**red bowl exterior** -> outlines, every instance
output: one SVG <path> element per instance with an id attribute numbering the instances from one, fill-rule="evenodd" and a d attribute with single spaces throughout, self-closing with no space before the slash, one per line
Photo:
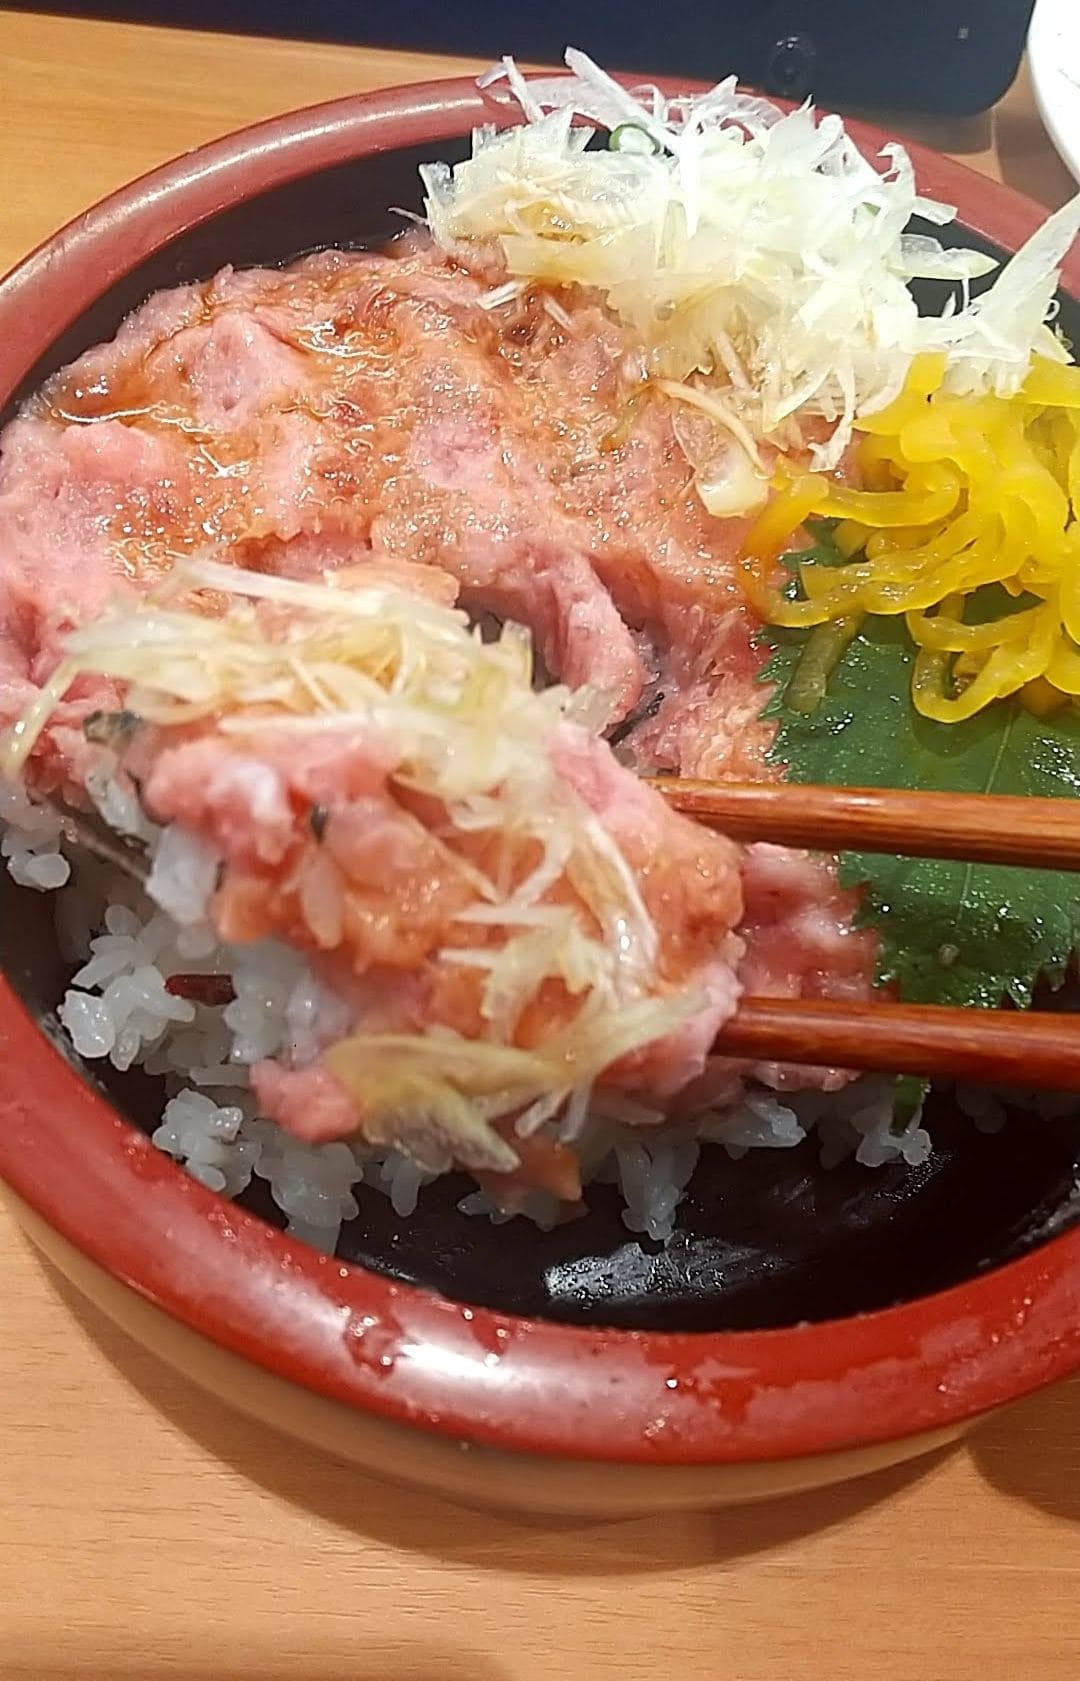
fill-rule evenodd
<path id="1" fill-rule="evenodd" d="M 676 1335 L 574 1328 L 473 1310 L 318 1255 L 195 1184 L 87 1086 L 33 1022 L 7 982 L 0 977 L 0 1173 L 21 1199 L 83 1254 L 189 1328 L 277 1375 L 371 1414 L 512 1451 L 575 1459 L 676 1466 L 770 1461 L 893 1440 L 954 1425 L 1080 1368 L 1080 1229 L 1056 1238 L 1019 1260 L 937 1295 L 857 1318 L 763 1332 Z M 95 297 L 176 235 L 255 192 L 364 155 L 458 136 L 480 122 L 511 117 L 467 81 L 444 81 L 326 104 L 243 131 L 175 161 L 105 200 L 47 242 L 0 283 L 0 400 Z M 963 223 L 1007 249 L 1017 246 L 1043 219 L 1040 207 L 948 160 L 911 146 L 921 191 L 958 205 Z M 853 122 L 854 138 L 872 154 L 887 137 Z M 1080 292 L 1079 255 L 1064 276 L 1067 289 Z"/>

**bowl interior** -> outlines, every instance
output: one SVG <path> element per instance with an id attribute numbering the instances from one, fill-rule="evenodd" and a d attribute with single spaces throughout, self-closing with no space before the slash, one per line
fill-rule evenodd
<path id="1" fill-rule="evenodd" d="M 592 1187 L 589 1215 L 545 1235 L 521 1219 L 498 1226 L 457 1212 L 466 1181 L 451 1178 L 425 1190 L 415 1216 L 402 1222 L 379 1193 L 359 1186 L 360 1216 L 344 1229 L 339 1254 L 362 1266 L 465 1302 L 533 1316 L 611 1326 L 702 1331 L 772 1327 L 843 1316 L 931 1293 L 1008 1260 L 1079 1219 L 1080 1110 L 1050 1120 L 1017 1111 L 997 1133 L 979 1132 L 946 1092 L 932 1099 L 933 1155 L 919 1168 L 821 1167 L 812 1139 L 792 1151 L 760 1150 L 734 1163 L 718 1148 L 706 1151 L 666 1249 L 626 1230 L 612 1188 Z M 208 276 L 224 265 L 275 264 L 321 246 L 383 243 L 403 226 L 389 207 L 420 209 L 417 165 L 437 155 L 456 162 L 465 144 L 452 140 L 365 157 L 247 199 L 170 242 L 89 305 L 29 373 L 3 416 L 52 372 L 113 333 L 124 316 L 157 289 Z M 45 1031 L 59 1041 L 52 1012 L 66 984 L 47 897 L 16 890 L 5 872 L 0 872 L 0 964 Z M 143 1076 L 113 1076 L 106 1083 L 117 1106 L 145 1131 L 155 1127 L 162 1102 L 156 1083 Z M 279 1225 L 282 1219 L 257 1181 L 244 1204 Z M 1070 339 L 1080 337 L 1080 305 L 1062 297 L 1060 321 Z M 963 239 L 999 255 L 987 242 L 965 234 Z M 82 1078 L 99 1080 L 71 1056 Z"/>

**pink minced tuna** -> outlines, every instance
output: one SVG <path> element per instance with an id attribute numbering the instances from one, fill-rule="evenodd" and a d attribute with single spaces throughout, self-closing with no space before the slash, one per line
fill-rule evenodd
<path id="1" fill-rule="evenodd" d="M 620 727 L 619 761 L 603 741 L 569 724 L 546 747 L 559 776 L 594 810 L 630 865 L 658 933 L 657 988 L 697 987 L 705 1005 L 683 1028 L 610 1069 L 611 1086 L 660 1107 L 704 1076 L 711 1042 L 744 988 L 760 994 L 865 997 L 871 988 L 873 936 L 852 930 L 853 903 L 826 862 L 770 846 L 737 848 L 675 816 L 632 772 L 771 778 L 753 619 L 739 594 L 733 562 L 744 526 L 705 514 L 663 401 L 640 399 L 640 366 L 622 330 L 589 298 L 565 292 L 552 312 L 539 289 L 500 309 L 485 308 L 491 273 L 471 273 L 417 236 L 382 254 L 324 252 L 282 270 L 233 272 L 153 297 L 105 344 L 56 377 L 4 432 L 0 479 L 0 723 L 16 717 L 55 666 L 63 634 L 161 581 L 179 556 L 201 555 L 263 573 L 310 579 L 349 568 L 435 601 L 527 626 L 549 677 L 602 692 L 608 728 Z M 217 861 L 212 909 L 218 935 L 234 943 L 274 936 L 307 953 L 366 1026 L 478 1032 L 475 976 L 439 963 L 470 893 L 430 830 L 430 814 L 403 806 L 380 742 L 326 730 L 284 757 L 272 738 L 240 749 L 210 727 L 144 744 L 139 780 L 150 816 L 204 843 Z M 365 1120 L 325 1068 L 291 1064 L 287 1055 L 256 1066 L 253 1083 L 268 1113 L 302 1137 L 337 1138 Z M 36 790 L 77 796 L 104 753 L 83 728 L 88 716 L 123 704 L 116 684 L 81 678 L 52 717 L 27 776 Z M 770 1083 L 836 1083 L 837 1075 L 756 1069 Z M 552 1182 L 551 1161 L 536 1166 L 536 1182 Z"/>

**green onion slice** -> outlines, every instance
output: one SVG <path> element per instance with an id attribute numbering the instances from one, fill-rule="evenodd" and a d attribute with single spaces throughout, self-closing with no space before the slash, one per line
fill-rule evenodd
<path id="1" fill-rule="evenodd" d="M 609 150 L 616 151 L 658 154 L 662 149 L 658 140 L 641 125 L 634 123 L 624 123 L 616 127 L 611 133 L 609 139 Z"/>

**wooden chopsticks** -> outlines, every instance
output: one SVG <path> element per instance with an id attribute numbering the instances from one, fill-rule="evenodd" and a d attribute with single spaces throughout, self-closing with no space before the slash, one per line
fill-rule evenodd
<path id="1" fill-rule="evenodd" d="M 714 1047 L 717 1054 L 750 1060 L 886 1072 L 1005 1085 L 1019 1089 L 1080 1090 L 1080 1015 L 901 1004 L 886 1000 L 866 1004 L 834 1000 L 743 997 L 733 1018 L 722 1028 Z"/>
<path id="2" fill-rule="evenodd" d="M 727 783 L 659 777 L 648 779 L 674 808 L 741 841 L 755 840 L 828 851 L 847 850 L 1074 870 L 1080 869 L 1080 800 L 982 794 L 956 794 L 777 783 Z"/>
<path id="3" fill-rule="evenodd" d="M 741 841 L 763 841 L 824 851 L 852 850 L 1080 871 L 1080 800 L 778 784 L 715 783 L 656 777 L 650 781 L 674 808 Z M 903 1004 L 885 998 L 868 1004 L 839 1000 L 745 997 L 716 1040 L 717 1053 L 738 1058 L 968 1080 L 1026 1088 L 1080 1091 L 1080 1014 L 994 1010 Z"/>

